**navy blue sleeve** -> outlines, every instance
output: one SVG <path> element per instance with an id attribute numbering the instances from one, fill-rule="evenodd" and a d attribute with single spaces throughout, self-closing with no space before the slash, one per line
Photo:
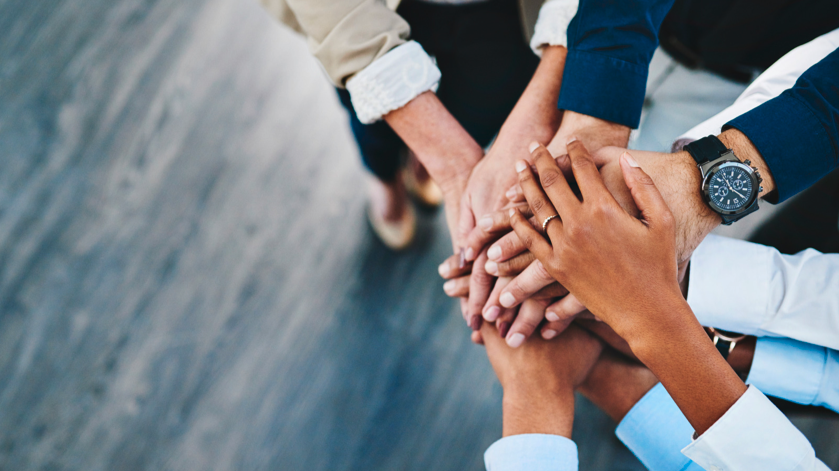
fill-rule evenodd
<path id="1" fill-rule="evenodd" d="M 777 193 L 770 202 L 783 201 L 811 186 L 839 165 L 839 48 L 800 75 L 794 86 L 775 98 L 732 120 L 725 125 L 724 129 L 735 128 L 744 133 L 757 148 L 771 172 L 776 184 Z"/>
<path id="2" fill-rule="evenodd" d="M 658 43 L 658 32 L 662 22 L 675 0 L 580 0 L 578 10 L 568 29 L 568 49 L 558 107 L 636 128 L 639 124 L 650 61 Z"/>

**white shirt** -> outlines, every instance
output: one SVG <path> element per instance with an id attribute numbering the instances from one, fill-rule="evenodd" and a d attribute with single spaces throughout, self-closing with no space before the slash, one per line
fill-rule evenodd
<path id="1" fill-rule="evenodd" d="M 839 254 L 825 254 L 809 249 L 794 255 L 783 255 L 775 248 L 710 234 L 698 247 L 691 258 L 690 275 L 687 300 L 701 324 L 740 333 L 758 336 L 786 337 L 835 350 L 839 349 Z"/>

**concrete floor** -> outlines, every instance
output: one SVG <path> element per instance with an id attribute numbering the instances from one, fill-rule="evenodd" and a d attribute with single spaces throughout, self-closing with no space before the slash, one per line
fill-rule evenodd
<path id="1" fill-rule="evenodd" d="M 472 345 L 455 304 L 444 296 L 435 266 L 451 251 L 441 213 L 423 215 L 419 244 L 405 254 L 393 255 L 374 239 L 364 220 L 363 175 L 344 115 L 335 96 L 301 39 L 273 23 L 253 0 L 1 0 L 0 5 L 0 389 L 0 470 L 447 470 L 482 469 L 482 451 L 500 435 L 500 389 L 481 348 Z M 634 470 L 643 468 L 613 436 L 613 423 L 584 400 L 578 407 L 575 432 L 583 470 Z M 828 464 L 839 468 L 839 422 L 820 419 L 797 420 Z"/>

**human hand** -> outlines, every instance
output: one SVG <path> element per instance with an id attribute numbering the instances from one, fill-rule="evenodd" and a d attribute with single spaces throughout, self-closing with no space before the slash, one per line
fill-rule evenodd
<path id="1" fill-rule="evenodd" d="M 562 121 L 554 137 L 546 147 L 551 154 L 556 157 L 567 154 L 566 144 L 572 136 L 585 143 L 588 149 L 593 152 L 603 147 L 609 146 L 626 147 L 629 139 L 631 130 L 627 126 L 571 111 L 566 111 L 563 116 Z"/>
<path id="2" fill-rule="evenodd" d="M 559 46 L 549 46 L 544 49 L 539 65 L 526 89 L 509 115 L 487 155 L 473 170 L 466 188 L 460 209 L 459 239 L 463 237 L 475 226 L 476 219 L 485 214 L 502 208 L 507 203 L 503 192 L 516 180 L 515 175 L 509 167 L 517 158 L 527 158 L 523 144 L 534 138 L 548 140 L 556 133 L 563 112 L 556 108 L 567 49 Z M 464 314 L 468 324 L 474 329 L 478 329 L 481 321 L 481 312 L 496 278 L 485 273 L 484 266 L 486 260 L 485 251 L 480 247 L 460 247 L 461 263 L 479 261 L 473 265 L 468 301 Z"/>
<path id="3" fill-rule="evenodd" d="M 504 409 L 503 436 L 527 433 L 545 433 L 570 437 L 573 421 L 574 389 L 583 382 L 599 356 L 602 346 L 599 341 L 581 329 L 573 326 L 560 336 L 550 341 L 535 339 L 520 348 L 512 349 L 504 343 L 493 325 L 485 322 L 480 331 L 483 337 L 489 359 L 504 391 L 503 405 Z"/>
<path id="4" fill-rule="evenodd" d="M 641 220 L 632 217 L 617 202 L 607 188 L 593 160 L 581 142 L 573 141 L 568 144 L 571 167 L 582 198 L 582 202 L 571 189 L 562 171 L 545 148 L 535 143 L 531 147 L 538 174 L 538 180 L 525 162 L 521 161 L 516 164 L 522 190 L 537 219 L 542 220 L 558 214 L 546 227 L 551 244 L 515 210 L 511 210 L 511 223 L 520 240 L 539 260 L 549 274 L 566 287 L 594 314 L 611 326 L 623 338 L 640 319 L 623 313 L 643 313 L 662 298 L 675 297 L 683 301 L 677 279 L 674 220 L 666 204 L 648 176 L 628 153 L 624 153 L 620 162 L 625 181 L 641 214 Z"/>

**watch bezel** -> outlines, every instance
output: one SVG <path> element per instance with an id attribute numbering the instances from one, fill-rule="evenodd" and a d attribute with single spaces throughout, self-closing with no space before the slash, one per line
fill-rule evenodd
<path id="1" fill-rule="evenodd" d="M 758 197 L 760 185 L 758 177 L 753 168 L 748 165 L 737 160 L 728 160 L 715 163 L 710 167 L 703 178 L 702 187 L 703 200 L 716 212 L 723 215 L 736 215 L 745 212 L 754 202 Z M 737 167 L 744 170 L 751 180 L 753 190 L 748 200 L 741 208 L 734 210 L 727 210 L 719 207 L 712 199 L 710 193 L 710 181 L 716 173 L 728 167 Z"/>

